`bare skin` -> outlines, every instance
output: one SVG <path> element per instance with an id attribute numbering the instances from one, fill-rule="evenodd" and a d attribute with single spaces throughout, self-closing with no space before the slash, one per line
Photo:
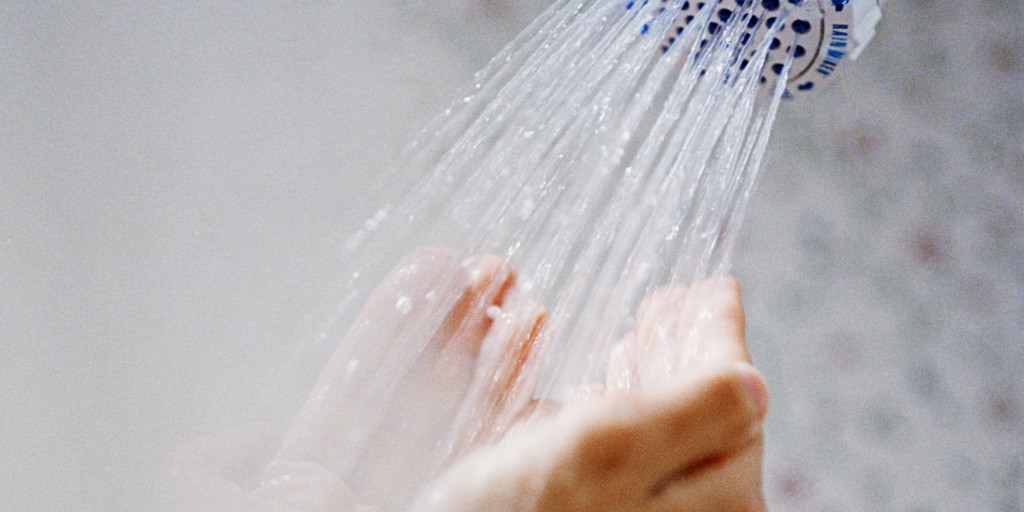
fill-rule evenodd
<path id="1" fill-rule="evenodd" d="M 636 327 L 614 350 L 601 396 L 573 404 L 536 403 L 529 392 L 540 379 L 532 348 L 547 314 L 540 305 L 514 296 L 515 270 L 496 256 L 478 256 L 460 263 L 447 248 L 423 248 L 409 256 L 379 285 L 325 369 L 289 431 L 282 434 L 267 426 L 246 427 L 191 444 L 178 455 L 178 479 L 189 491 L 183 494 L 184 510 L 259 511 L 390 511 L 414 498 L 408 510 L 477 512 L 668 511 L 761 511 L 762 422 L 768 406 L 764 381 L 751 363 L 744 342 L 743 314 L 738 286 L 732 278 L 711 279 L 689 288 L 663 288 L 646 298 L 638 311 Z M 372 371 L 360 376 L 351 361 L 377 356 L 352 347 L 394 348 L 379 340 L 398 339 L 400 331 L 421 327 L 432 333 L 391 396 L 408 397 L 389 408 L 359 389 L 375 385 Z M 453 452 L 438 452 L 436 440 L 466 409 L 474 412 Z M 662 369 L 667 344 L 682 345 L 684 371 Z M 401 489 L 397 481 L 421 481 L 435 469 L 442 472 L 426 490 Z M 443 459 L 451 457 L 441 469 L 414 462 Z"/>

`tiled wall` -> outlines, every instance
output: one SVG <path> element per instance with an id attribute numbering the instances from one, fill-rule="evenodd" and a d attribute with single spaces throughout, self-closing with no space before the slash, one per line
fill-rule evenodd
<path id="1" fill-rule="evenodd" d="M 889 2 L 876 40 L 847 74 L 818 96 L 789 104 L 780 119 L 763 180 L 749 216 L 736 270 L 747 284 L 752 344 L 763 361 L 777 399 L 769 425 L 767 493 L 778 510 L 1024 511 L 1024 49 L 1024 5 L 1019 2 L 895 1 Z"/>

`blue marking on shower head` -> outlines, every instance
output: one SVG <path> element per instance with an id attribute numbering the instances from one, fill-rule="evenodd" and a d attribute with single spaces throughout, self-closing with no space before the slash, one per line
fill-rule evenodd
<path id="1" fill-rule="evenodd" d="M 815 70 L 823 76 L 831 75 L 840 62 L 864 45 L 851 43 L 854 11 L 871 26 L 861 31 L 869 35 L 880 14 L 878 10 L 883 0 L 744 0 L 685 1 L 681 0 L 621 0 L 627 9 L 636 10 L 647 7 L 646 19 L 639 20 L 632 30 L 649 37 L 656 32 L 662 38 L 657 47 L 664 54 L 677 49 L 683 34 L 697 22 L 699 12 L 704 12 L 701 23 L 702 34 L 689 34 L 695 37 L 692 47 L 678 50 L 694 54 L 686 58 L 698 60 L 711 43 L 728 32 L 729 41 L 723 44 L 731 49 L 738 41 L 737 52 L 743 52 L 732 64 L 748 63 L 741 68 L 748 68 L 758 50 L 758 40 L 763 34 L 774 33 L 767 42 L 766 61 L 761 82 L 766 85 L 782 74 L 782 60 L 792 59 L 792 71 L 788 77 L 787 96 L 820 88 L 821 78 L 810 82 L 805 74 Z M 662 25 L 665 15 L 674 17 L 667 28 Z"/>
<path id="2" fill-rule="evenodd" d="M 850 0 L 832 0 L 832 3 L 834 7 L 835 7 L 837 12 L 842 12 L 846 4 L 848 4 Z"/>

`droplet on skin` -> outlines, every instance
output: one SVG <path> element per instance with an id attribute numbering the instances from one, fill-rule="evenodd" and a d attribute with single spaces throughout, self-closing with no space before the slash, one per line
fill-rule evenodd
<path id="1" fill-rule="evenodd" d="M 407 314 L 411 311 L 412 303 L 411 299 L 408 297 L 403 295 L 399 296 L 396 302 L 396 308 L 402 315 Z"/>
<path id="2" fill-rule="evenodd" d="M 353 375 L 354 375 L 360 364 L 360 361 L 357 359 L 352 359 L 347 363 L 345 372 L 346 372 L 345 376 L 345 380 L 350 380 Z"/>

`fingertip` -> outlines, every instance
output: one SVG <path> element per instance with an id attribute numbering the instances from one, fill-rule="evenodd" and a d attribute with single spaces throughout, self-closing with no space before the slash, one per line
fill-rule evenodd
<path id="1" fill-rule="evenodd" d="M 687 286 L 676 284 L 663 285 L 648 294 L 642 299 L 640 304 L 637 308 L 636 318 L 640 322 L 651 320 L 651 316 L 658 316 L 681 309 L 689 290 Z"/>
<path id="2" fill-rule="evenodd" d="M 711 278 L 716 281 L 718 286 L 732 294 L 737 300 L 741 300 L 742 296 L 742 288 L 738 279 L 734 276 L 730 274 L 717 274 Z"/>
<path id="3" fill-rule="evenodd" d="M 767 413 L 769 402 L 767 387 L 759 371 L 750 364 L 741 362 L 732 362 L 707 368 L 701 373 L 684 380 L 675 385 L 692 391 L 687 392 L 701 408 L 705 408 L 708 418 L 716 417 L 724 429 L 738 435 L 761 423 Z"/>
<path id="4" fill-rule="evenodd" d="M 489 344 L 493 345 L 497 351 L 508 351 L 515 347 L 529 350 L 540 334 L 547 319 L 547 311 L 545 307 L 536 302 L 518 297 L 510 297 L 505 300 L 503 305 L 492 313 L 488 311 L 488 317 L 492 317 L 493 323 L 488 332 Z"/>
<path id="5" fill-rule="evenodd" d="M 459 259 L 452 248 L 441 245 L 428 245 L 417 247 L 401 258 L 392 269 L 390 277 L 397 280 L 424 275 L 434 274 L 439 275 L 449 272 L 457 265 Z"/>
<path id="6" fill-rule="evenodd" d="M 744 364 L 736 369 L 737 374 L 743 384 L 750 402 L 752 406 L 758 421 L 763 421 L 767 414 L 770 404 L 770 397 L 766 382 L 762 374 L 752 366 Z"/>
<path id="7" fill-rule="evenodd" d="M 546 309 L 538 303 L 518 297 L 510 297 L 494 318 L 482 343 L 482 347 L 476 370 L 480 392 L 475 408 L 483 421 L 477 432 L 468 435 L 473 444 L 494 442 L 502 436 L 507 428 L 522 420 L 525 410 L 532 410 L 533 395 L 542 375 L 543 367 L 538 357 L 538 339 L 541 335 L 547 315 Z"/>
<path id="8" fill-rule="evenodd" d="M 505 295 L 513 286 L 517 278 L 517 274 L 514 267 L 504 259 L 499 256 L 491 254 L 478 254 L 467 258 L 462 265 L 465 270 L 469 288 L 476 294 L 487 298 L 499 306 Z"/>
<path id="9" fill-rule="evenodd" d="M 460 288 L 458 298 L 451 310 L 440 339 L 442 344 L 462 349 L 466 353 L 475 356 L 488 330 L 499 316 L 505 298 L 515 283 L 516 275 L 513 266 L 498 256 L 487 254 L 473 255 L 464 260 L 459 267 L 456 279 Z"/>
<path id="10" fill-rule="evenodd" d="M 633 381 L 634 373 L 633 368 L 635 364 L 631 362 L 627 353 L 627 345 L 629 337 L 627 334 L 627 338 L 613 347 L 609 354 L 608 367 L 606 374 L 606 386 L 609 391 L 615 393 L 629 391 L 635 384 Z"/>

